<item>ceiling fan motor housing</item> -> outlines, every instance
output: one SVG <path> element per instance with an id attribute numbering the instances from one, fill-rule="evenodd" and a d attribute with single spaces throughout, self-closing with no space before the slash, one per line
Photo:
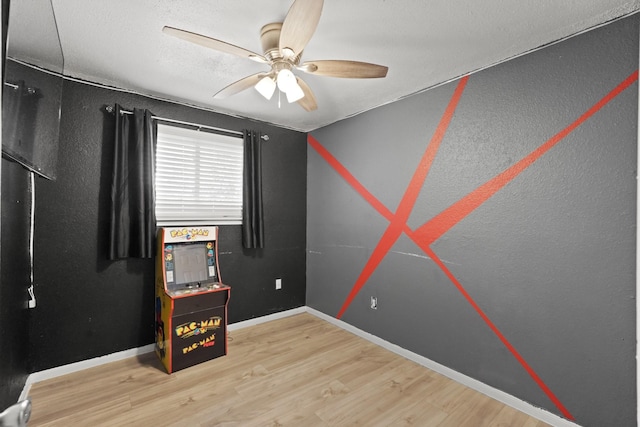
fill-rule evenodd
<path id="1" fill-rule="evenodd" d="M 274 63 L 283 62 L 289 63 L 289 67 L 285 67 L 291 69 L 299 64 L 302 52 L 297 53 L 285 46 L 280 49 L 280 36 L 283 23 L 270 23 L 263 26 L 260 33 L 261 43 L 265 58 L 270 62 Z"/>
<path id="2" fill-rule="evenodd" d="M 263 51 L 266 56 L 274 50 L 279 51 L 279 44 L 280 32 L 282 27 L 282 23 L 271 23 L 263 26 L 260 33 L 261 42 Z"/>

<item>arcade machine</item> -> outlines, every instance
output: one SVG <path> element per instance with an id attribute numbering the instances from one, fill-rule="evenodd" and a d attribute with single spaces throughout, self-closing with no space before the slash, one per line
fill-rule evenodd
<path id="1" fill-rule="evenodd" d="M 227 306 L 229 298 L 230 287 L 221 283 L 218 261 L 218 227 L 181 228 L 161 228 L 158 232 L 158 251 L 156 261 L 156 352 L 168 372 L 171 373 L 226 354 L 227 350 Z"/>

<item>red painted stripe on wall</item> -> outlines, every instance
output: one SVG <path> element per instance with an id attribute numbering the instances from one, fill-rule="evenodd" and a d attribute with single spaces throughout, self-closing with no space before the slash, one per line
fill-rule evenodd
<path id="1" fill-rule="evenodd" d="M 468 80 L 468 75 L 460 80 L 448 105 L 426 149 L 410 182 L 388 227 L 383 234 L 344 302 L 336 317 L 340 319 L 349 306 L 391 248 L 403 232 L 407 221 L 410 215 L 442 141 Z"/>
<path id="2" fill-rule="evenodd" d="M 554 404 L 567 419 L 574 420 L 573 416 L 531 367 L 482 310 L 459 282 L 430 248 L 432 243 L 463 219 L 526 169 L 579 126 L 591 117 L 604 106 L 632 84 L 638 80 L 638 69 L 621 83 L 572 123 L 514 165 L 458 201 L 419 228 L 415 233 L 407 233 L 411 239 L 423 249 L 427 255 L 431 257 L 490 328 L 497 336 Z"/>
<path id="3" fill-rule="evenodd" d="M 519 175 L 570 133 L 592 116 L 604 106 L 638 79 L 638 72 L 637 70 L 567 127 L 552 137 L 525 157 L 495 177 L 465 196 L 420 227 L 415 232 L 416 238 L 427 245 L 431 244 L 482 204 Z"/>
<path id="4" fill-rule="evenodd" d="M 308 144 L 318 152 L 337 173 L 344 178 L 346 182 L 350 185 L 377 211 L 384 217 L 390 221 L 393 219 L 393 213 L 388 209 L 359 182 L 330 152 L 315 139 L 312 135 L 308 134 Z"/>
<path id="5" fill-rule="evenodd" d="M 574 420 L 573 416 L 557 397 L 533 369 L 524 358 L 507 339 L 497 327 L 484 312 L 451 272 L 439 258 L 431 248 L 416 241 L 429 257 L 434 261 L 450 280 L 458 290 L 485 322 L 531 377 L 538 385 L 553 403 L 567 419 Z"/>

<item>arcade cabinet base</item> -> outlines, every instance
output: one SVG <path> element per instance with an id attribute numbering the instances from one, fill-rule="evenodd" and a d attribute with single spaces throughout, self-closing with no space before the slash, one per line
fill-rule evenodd
<path id="1" fill-rule="evenodd" d="M 174 298 L 166 294 L 160 296 L 160 316 L 164 325 L 158 325 L 156 352 L 168 373 L 174 372 L 227 354 L 226 320 L 226 306 L 229 294 L 229 287 L 221 284 L 218 291 L 197 293 Z"/>

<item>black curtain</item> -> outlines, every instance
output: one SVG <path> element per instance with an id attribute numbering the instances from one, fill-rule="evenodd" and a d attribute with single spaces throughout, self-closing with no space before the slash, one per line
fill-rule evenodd
<path id="1" fill-rule="evenodd" d="M 154 258 L 155 230 L 154 174 L 155 156 L 156 125 L 149 110 L 134 109 L 133 114 L 123 113 L 120 106 L 115 104 L 115 117 L 114 166 L 112 175 L 110 237 L 109 258 L 112 260 L 126 258 Z"/>
<path id="2" fill-rule="evenodd" d="M 264 248 L 264 241 L 263 207 L 262 198 L 262 167 L 261 144 L 261 136 L 258 132 L 245 130 L 244 133 L 244 165 L 243 188 L 243 219 L 242 226 L 243 246 L 246 248 Z"/>

